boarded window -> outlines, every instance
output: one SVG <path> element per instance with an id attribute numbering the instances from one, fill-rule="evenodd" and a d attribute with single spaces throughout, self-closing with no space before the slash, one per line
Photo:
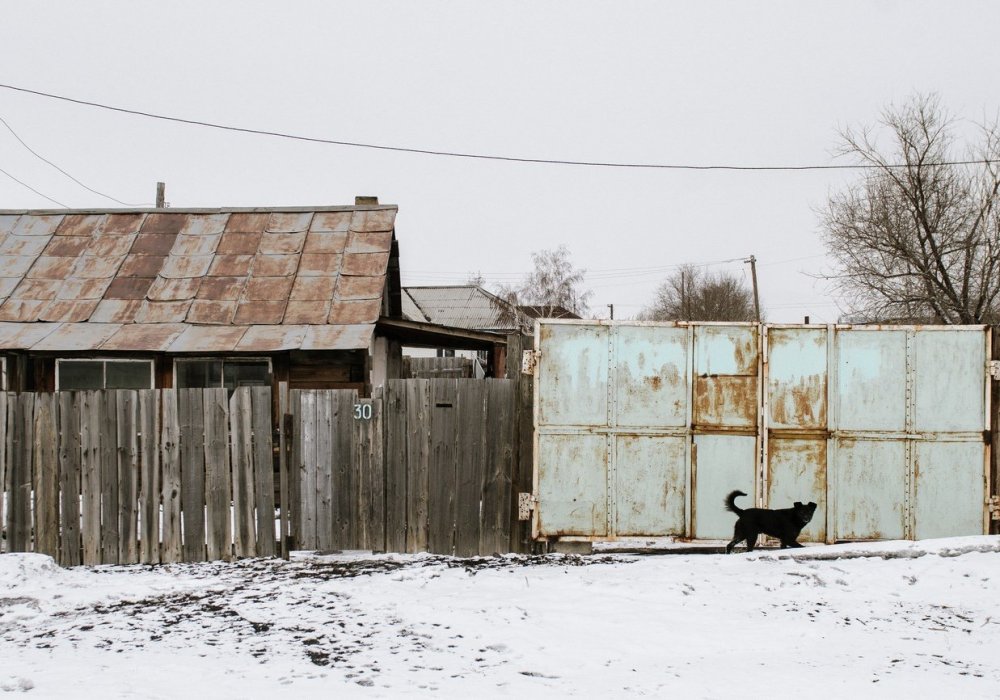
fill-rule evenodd
<path id="1" fill-rule="evenodd" d="M 61 360 L 57 360 L 57 391 L 115 389 L 153 389 L 153 368 L 151 360 Z"/>

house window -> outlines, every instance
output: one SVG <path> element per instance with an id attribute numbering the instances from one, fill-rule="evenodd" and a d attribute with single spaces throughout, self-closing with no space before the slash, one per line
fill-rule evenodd
<path id="1" fill-rule="evenodd" d="M 116 360 L 100 359 L 72 360 L 58 359 L 56 365 L 56 389 L 62 391 L 114 389 L 153 389 L 153 360 L 114 359 Z"/>
<path id="2" fill-rule="evenodd" d="M 212 358 L 210 359 L 175 359 L 175 386 L 179 388 L 225 388 L 231 392 L 237 387 L 252 386 L 272 386 L 271 361 L 267 358 L 253 359 L 224 359 Z"/>

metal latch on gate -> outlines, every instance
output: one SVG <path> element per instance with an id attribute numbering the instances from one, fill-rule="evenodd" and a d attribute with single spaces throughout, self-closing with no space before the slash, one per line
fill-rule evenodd
<path id="1" fill-rule="evenodd" d="M 991 496 L 988 501 L 988 508 L 990 515 L 990 519 L 995 521 L 1000 520 L 1000 497 L 996 496 Z"/>
<path id="2" fill-rule="evenodd" d="M 521 521 L 526 521 L 531 519 L 531 514 L 537 502 L 537 500 L 532 493 L 523 492 L 518 494 L 518 519 Z"/>
<path id="3" fill-rule="evenodd" d="M 522 366 L 521 370 L 523 374 L 533 374 L 540 357 L 540 352 L 536 350 L 525 350 L 522 354 Z"/>

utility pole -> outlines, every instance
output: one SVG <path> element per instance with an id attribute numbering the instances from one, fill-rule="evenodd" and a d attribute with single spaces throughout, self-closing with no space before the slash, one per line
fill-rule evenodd
<path id="1" fill-rule="evenodd" d="M 751 272 L 754 298 L 755 314 L 757 322 L 760 323 L 761 319 L 760 311 L 758 287 L 755 262 L 755 256 L 751 255 L 748 260 L 744 261 L 749 263 L 751 268 Z"/>
<path id="2" fill-rule="evenodd" d="M 684 320 L 690 321 L 690 311 L 687 305 L 686 296 L 686 278 L 684 269 L 682 267 L 681 272 L 681 305 L 682 315 L 684 316 Z"/>
<path id="3" fill-rule="evenodd" d="M 614 304 L 612 303 L 607 305 L 610 311 L 610 320 L 614 320 Z"/>
<path id="4" fill-rule="evenodd" d="M 156 191 L 156 208 L 165 208 L 165 182 L 157 182 Z"/>

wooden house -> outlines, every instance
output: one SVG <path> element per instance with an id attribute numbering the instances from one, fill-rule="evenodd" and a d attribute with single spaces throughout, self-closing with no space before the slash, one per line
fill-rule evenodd
<path id="1" fill-rule="evenodd" d="M 503 338 L 402 319 L 398 245 L 395 236 L 396 205 L 380 205 L 372 198 L 354 206 L 290 208 L 0 211 L 0 367 L 4 389 L 30 391 L 219 387 L 286 384 L 291 389 L 355 388 L 367 396 L 371 387 L 400 376 L 402 343 L 474 345 L 489 352 L 494 362 L 502 362 Z"/>

